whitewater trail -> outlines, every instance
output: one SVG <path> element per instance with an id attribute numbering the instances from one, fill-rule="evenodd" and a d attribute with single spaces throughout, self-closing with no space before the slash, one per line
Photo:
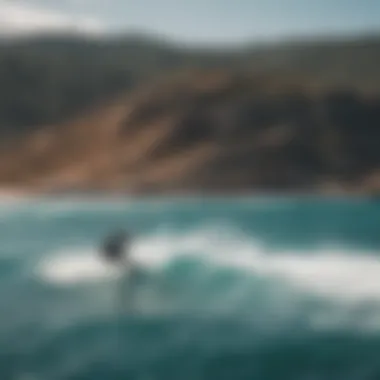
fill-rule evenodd
<path id="1" fill-rule="evenodd" d="M 133 249 L 133 259 L 141 266 L 150 271 L 160 271 L 173 261 L 185 258 L 197 259 L 210 266 L 234 268 L 246 273 L 284 280 L 296 288 L 328 297 L 332 297 L 347 301 L 380 301 L 380 259 L 365 252 L 348 252 L 344 249 L 328 248 L 320 249 L 313 252 L 291 252 L 287 251 L 270 253 L 257 242 L 241 234 L 224 231 L 200 229 L 191 233 L 177 234 L 165 232 L 143 237 L 135 242 Z M 121 269 L 100 261 L 96 247 L 83 248 L 67 247 L 59 251 L 50 253 L 39 265 L 38 274 L 46 281 L 63 285 L 69 285 L 92 281 L 102 281 L 118 278 L 122 273 Z"/>

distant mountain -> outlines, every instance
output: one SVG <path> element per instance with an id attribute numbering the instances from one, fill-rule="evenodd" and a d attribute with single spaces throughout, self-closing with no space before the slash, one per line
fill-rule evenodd
<path id="1" fill-rule="evenodd" d="M 0 151 L 0 186 L 40 192 L 90 191 L 123 192 L 139 194 L 197 193 L 201 192 L 222 193 L 253 192 L 263 191 L 372 194 L 380 189 L 380 94 L 360 91 L 354 87 L 346 89 L 333 84 L 328 79 L 321 83 L 322 72 L 304 63 L 304 67 L 319 74 L 308 80 L 298 72 L 286 75 L 281 71 L 268 71 L 266 75 L 240 72 L 232 69 L 216 69 L 188 70 L 156 79 L 86 112 L 68 122 L 41 127 L 36 131 L 8 141 Z M 281 52 L 255 53 L 267 60 Z M 295 49 L 289 56 L 295 57 L 297 51 L 305 57 L 304 51 Z"/>
<path id="2" fill-rule="evenodd" d="M 348 40 L 286 42 L 267 45 L 224 48 L 187 47 L 144 35 L 116 36 L 107 39 L 59 35 L 7 40 L 3 40 L 0 45 L 0 133 L 3 139 L 38 129 L 42 126 L 67 121 L 96 106 L 112 100 L 113 98 L 136 88 L 140 85 L 175 72 L 195 68 L 219 68 L 249 71 L 258 74 L 274 75 L 278 78 L 297 76 L 299 82 L 307 83 L 311 80 L 333 87 L 344 86 L 372 91 L 380 89 L 380 37 L 364 37 Z"/>

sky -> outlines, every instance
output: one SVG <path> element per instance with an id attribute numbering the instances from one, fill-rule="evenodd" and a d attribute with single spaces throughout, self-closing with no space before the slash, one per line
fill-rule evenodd
<path id="1" fill-rule="evenodd" d="M 380 31 L 380 0 L 0 0 L 0 35 L 22 35 L 49 31 L 58 32 L 66 31 L 100 35 L 111 33 L 142 32 L 162 35 L 175 41 L 189 43 L 235 43 L 310 37 L 322 35 L 351 35 Z"/>

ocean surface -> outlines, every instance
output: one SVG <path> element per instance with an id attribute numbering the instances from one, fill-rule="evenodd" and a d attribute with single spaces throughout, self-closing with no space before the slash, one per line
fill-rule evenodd
<path id="1" fill-rule="evenodd" d="M 69 199 L 1 200 L 0 208 L 0 379 L 42 380 L 112 380 L 117 379 L 172 380 L 288 380 L 355 380 L 380 379 L 380 202 L 364 200 L 310 198 L 278 198 L 130 200 Z M 98 246 L 106 234 L 121 227 L 129 229 L 135 236 L 131 254 L 140 271 L 134 282 L 129 284 L 121 270 L 103 262 L 99 257 Z"/>

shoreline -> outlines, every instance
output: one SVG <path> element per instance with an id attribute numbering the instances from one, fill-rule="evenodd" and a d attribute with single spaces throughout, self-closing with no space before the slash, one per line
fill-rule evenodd
<path id="1" fill-rule="evenodd" d="M 375 194 L 357 193 L 345 191 L 337 192 L 309 191 L 310 192 L 282 191 L 250 191 L 246 190 L 232 192 L 230 191 L 191 191 L 171 192 L 143 193 L 116 191 L 100 191 L 92 189 L 85 191 L 55 191 L 51 192 L 35 191 L 20 189 L 5 189 L 0 187 L 0 202 L 7 201 L 34 201 L 42 200 L 47 201 L 51 200 L 86 201 L 171 201 L 186 201 L 206 199 L 209 200 L 227 200 L 231 199 L 235 200 L 254 199 L 270 200 L 277 199 L 293 199 L 297 198 L 308 199 L 317 198 L 315 199 L 350 200 L 359 200 L 375 202 L 380 200 L 380 196 Z"/>

